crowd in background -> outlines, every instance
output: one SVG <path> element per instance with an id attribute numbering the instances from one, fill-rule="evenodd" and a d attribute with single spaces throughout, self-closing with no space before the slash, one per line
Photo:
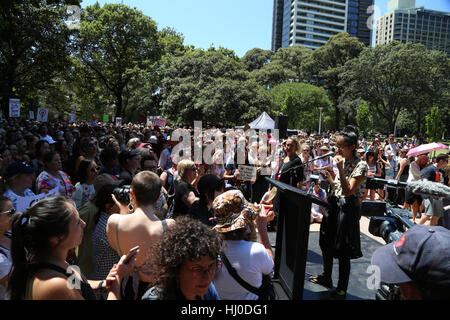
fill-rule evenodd
<path id="1" fill-rule="evenodd" d="M 333 179 L 340 173 L 333 154 L 337 153 L 339 132 L 329 132 L 319 135 L 301 131 L 287 139 L 276 140 L 270 133 L 247 135 L 242 131 L 232 136 L 225 130 L 211 128 L 194 138 L 194 128 L 183 128 L 191 140 L 180 149 L 184 155 L 172 155 L 176 144 L 171 139 L 175 128 L 162 128 L 131 124 L 119 126 L 108 123 L 47 123 L 3 121 L 0 125 L 0 168 L 1 186 L 0 209 L 0 297 L 35 299 L 61 297 L 61 292 L 53 292 L 46 281 L 59 273 L 69 277 L 65 265 L 79 265 L 81 272 L 77 276 L 85 288 L 81 295 L 66 298 L 179 299 L 257 299 L 258 296 L 232 281 L 232 277 L 219 258 L 225 255 L 246 281 L 258 289 L 264 276 L 271 273 L 273 266 L 273 254 L 267 232 L 277 230 L 276 188 L 270 186 L 265 177 L 287 182 L 325 201 L 332 190 L 329 177 Z M 396 138 L 392 135 L 383 140 L 379 134 L 370 140 L 363 136 L 359 137 L 358 157 L 367 163 L 367 176 L 406 181 L 421 179 L 420 173 L 436 161 L 420 156 L 416 159 L 407 157 L 407 151 L 421 143 L 416 137 Z M 394 202 L 412 210 L 415 222 L 418 215 L 423 214 L 418 223 L 438 224 L 438 220 L 425 215 L 424 201 L 419 197 L 364 184 L 364 199 Z M 21 198 L 54 193 L 24 212 L 16 213 Z M 241 180 L 238 163 L 258 168 L 254 181 Z M 439 162 L 440 182 L 449 185 L 449 167 L 447 158 Z M 321 223 L 325 209 L 313 204 L 311 212 L 311 223 Z M 132 262 L 125 262 L 124 257 L 136 244 L 140 247 Z M 40 267 L 32 270 L 15 267 L 18 261 Z M 206 153 L 211 156 L 212 164 L 202 164 Z M 223 138 L 223 148 L 216 147 L 217 136 Z M 287 181 L 282 175 L 287 170 L 294 172 Z M 31 239 L 38 231 L 46 235 Z M 54 218 L 45 213 L 45 209 L 53 212 Z"/>

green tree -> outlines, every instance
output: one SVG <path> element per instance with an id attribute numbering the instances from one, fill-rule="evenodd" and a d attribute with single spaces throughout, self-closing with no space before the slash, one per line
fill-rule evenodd
<path id="1" fill-rule="evenodd" d="M 364 48 L 364 44 L 353 37 L 350 37 L 348 33 L 339 33 L 329 39 L 325 45 L 314 51 L 311 57 L 305 64 L 305 74 L 310 76 L 310 81 L 315 84 L 318 84 L 327 90 L 330 99 L 334 106 L 335 118 L 335 128 L 338 130 L 341 122 L 343 107 L 339 103 L 344 91 L 344 87 L 339 84 L 339 78 L 344 69 L 344 66 L 346 62 L 358 57 Z M 344 115 L 346 119 L 345 124 L 348 124 L 348 111 Z"/>
<path id="2" fill-rule="evenodd" d="M 420 134 L 422 133 L 425 121 L 424 117 L 431 109 L 433 105 L 446 106 L 450 106 L 450 101 L 446 98 L 450 90 L 450 60 L 445 52 L 434 50 L 427 50 L 425 46 L 421 44 L 414 45 L 415 52 L 414 67 L 410 70 L 413 81 L 412 88 L 415 93 L 414 98 L 411 104 L 411 116 L 415 116 L 416 133 Z M 447 111 L 446 120 L 450 121 Z M 441 114 L 446 115 L 445 112 Z"/>
<path id="3" fill-rule="evenodd" d="M 436 105 L 435 107 L 432 108 L 430 113 L 426 116 L 426 133 L 428 137 L 428 142 L 434 142 L 439 141 L 442 137 L 442 136 L 445 131 L 445 129 L 439 109 Z"/>
<path id="4" fill-rule="evenodd" d="M 1 108 L 4 114 L 8 116 L 8 104 L 10 98 L 20 98 L 22 103 L 26 105 L 37 105 L 39 101 L 38 90 L 45 90 L 48 85 L 52 83 L 53 78 L 57 76 L 69 66 L 69 48 L 71 31 L 67 28 L 66 21 L 68 17 L 67 5 L 77 5 L 82 1 L 55 1 L 35 0 L 31 1 L 3 0 L 0 4 L 0 89 Z"/>
<path id="5" fill-rule="evenodd" d="M 369 131 L 372 125 L 372 114 L 371 114 L 369 106 L 365 104 L 360 104 L 357 108 L 356 116 L 357 126 L 360 133 L 362 133 L 367 134 Z"/>
<path id="6" fill-rule="evenodd" d="M 138 85 L 140 80 L 145 79 L 150 82 L 146 84 L 151 92 L 155 92 L 158 86 L 158 76 L 152 77 L 151 75 L 156 73 L 157 63 L 161 57 L 162 52 L 155 22 L 140 11 L 121 4 L 105 4 L 102 8 L 97 2 L 95 5 L 86 7 L 82 13 L 80 28 L 76 43 L 76 53 L 82 67 L 81 71 L 91 83 L 99 82 L 115 97 L 116 116 L 121 116 L 129 97 L 129 92 L 133 92 L 133 86 Z"/>
<path id="7" fill-rule="evenodd" d="M 265 90 L 249 77 L 249 73 L 234 52 L 223 48 L 211 48 L 205 51 L 200 49 L 189 50 L 185 55 L 172 58 L 162 71 L 164 76 L 161 87 L 162 111 L 167 118 L 174 123 L 192 125 L 193 121 L 197 120 L 212 124 L 229 126 L 240 125 L 250 122 L 263 111 L 267 111 L 270 104 L 270 98 Z"/>
<path id="8" fill-rule="evenodd" d="M 271 57 L 270 62 L 259 69 L 254 69 L 251 73 L 252 77 L 260 84 L 267 88 L 271 88 L 279 84 L 287 82 L 304 82 L 308 78 L 305 72 L 305 63 L 311 54 L 311 50 L 298 46 L 291 46 L 293 47 L 282 48 L 278 49 L 276 53 Z"/>
<path id="9" fill-rule="evenodd" d="M 246 53 L 241 59 L 242 63 L 246 66 L 247 71 L 251 72 L 255 70 L 259 70 L 260 69 L 269 63 L 271 59 L 274 54 L 274 52 L 270 50 L 265 50 L 257 48 L 255 48 L 246 52 Z"/>
<path id="10" fill-rule="evenodd" d="M 320 108 L 324 109 L 322 114 L 323 118 L 330 114 L 330 108 L 331 104 L 324 89 L 313 85 L 302 83 L 283 83 L 270 89 L 270 94 L 272 99 L 273 107 L 270 115 L 275 116 L 282 114 L 288 116 L 289 126 L 291 128 L 312 130 L 316 130 L 319 126 Z"/>
<path id="11" fill-rule="evenodd" d="M 345 94 L 347 99 L 354 99 L 359 98 L 367 101 L 378 117 L 386 121 L 390 132 L 393 132 L 395 127 L 398 116 L 402 109 L 411 107 L 422 93 L 419 84 L 423 81 L 417 78 L 416 70 L 421 62 L 423 54 L 418 46 L 413 44 L 401 44 L 395 41 L 385 45 L 380 45 L 373 48 L 366 48 L 357 59 L 350 60 L 345 66 L 344 70 L 340 76 L 340 86 L 345 89 Z"/>

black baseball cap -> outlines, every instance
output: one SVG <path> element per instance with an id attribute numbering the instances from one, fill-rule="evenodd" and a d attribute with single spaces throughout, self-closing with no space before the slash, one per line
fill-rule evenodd
<path id="1" fill-rule="evenodd" d="M 380 268 L 381 274 L 381 281 L 388 284 L 417 281 L 444 286 L 450 286 L 450 230 L 440 226 L 432 226 L 416 225 L 403 234 L 399 240 L 377 249 L 372 256 L 371 264 Z"/>
<path id="2" fill-rule="evenodd" d="M 7 168 L 5 174 L 5 178 L 7 179 L 12 177 L 18 174 L 24 173 L 25 174 L 30 174 L 35 173 L 35 169 L 31 166 L 23 162 L 16 161 L 16 162 L 11 163 Z"/>

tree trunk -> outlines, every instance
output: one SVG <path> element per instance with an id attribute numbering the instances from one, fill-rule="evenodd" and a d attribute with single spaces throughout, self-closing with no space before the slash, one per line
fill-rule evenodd
<path id="1" fill-rule="evenodd" d="M 422 132 L 422 125 L 421 116 L 421 112 L 420 107 L 417 111 L 417 134 L 421 134 Z"/>
<path id="2" fill-rule="evenodd" d="M 340 126 L 341 115 L 341 111 L 338 106 L 335 106 L 335 122 L 336 120 L 335 126 L 335 130 L 339 130 Z"/>
<path id="3" fill-rule="evenodd" d="M 121 91 L 120 93 L 116 93 L 116 117 L 122 117 L 123 99 Z"/>

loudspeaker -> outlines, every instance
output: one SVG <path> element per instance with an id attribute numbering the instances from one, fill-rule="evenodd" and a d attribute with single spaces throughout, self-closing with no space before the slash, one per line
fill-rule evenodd
<path id="1" fill-rule="evenodd" d="M 279 138 L 282 139 L 287 139 L 288 137 L 287 128 L 288 130 L 288 117 L 286 116 L 277 116 L 275 119 L 275 129 L 278 129 L 279 131 Z"/>

